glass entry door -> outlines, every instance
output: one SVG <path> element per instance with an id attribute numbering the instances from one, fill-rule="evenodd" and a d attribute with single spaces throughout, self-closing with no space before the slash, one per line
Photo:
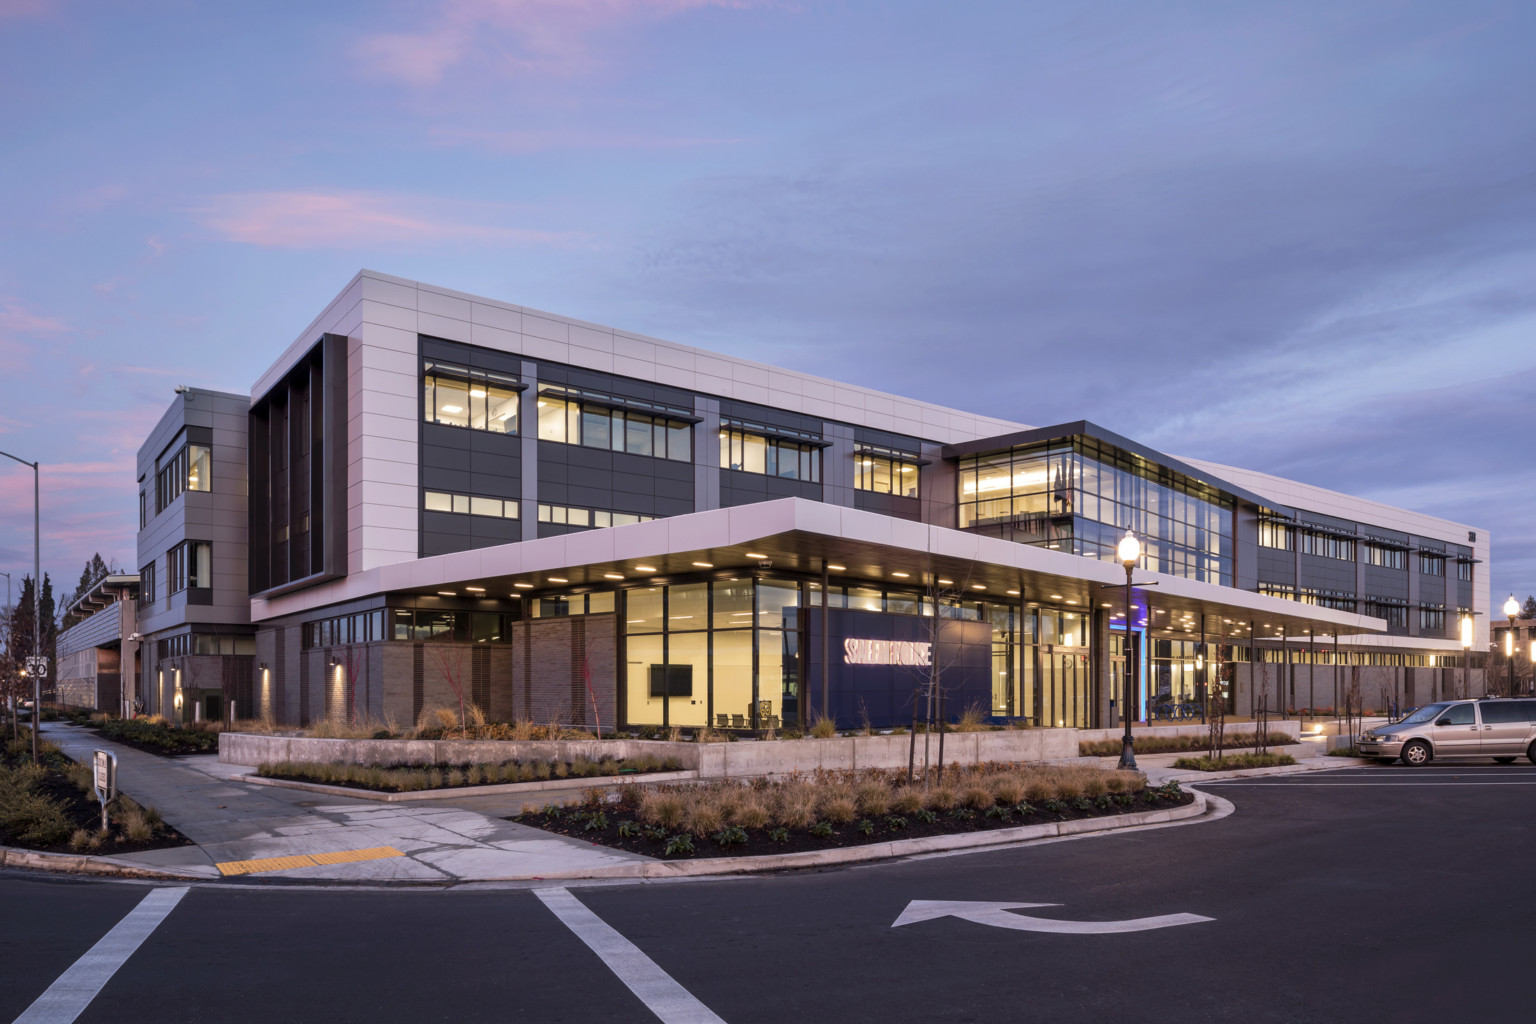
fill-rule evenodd
<path id="1" fill-rule="evenodd" d="M 1040 691 L 1043 705 L 1040 724 L 1047 727 L 1090 727 L 1093 716 L 1091 675 L 1088 655 L 1079 648 L 1059 645 L 1050 645 L 1042 648 Z"/>

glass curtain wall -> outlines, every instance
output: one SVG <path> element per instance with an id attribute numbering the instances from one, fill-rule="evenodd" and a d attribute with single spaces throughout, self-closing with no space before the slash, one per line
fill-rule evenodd
<path id="1" fill-rule="evenodd" d="M 1233 575 L 1233 502 L 1216 490 L 1185 476 L 1086 437 L 1033 445 L 959 460 L 959 526 L 1029 544 L 1060 549 L 1089 557 L 1116 560 L 1115 547 L 1126 529 L 1133 529 L 1143 541 L 1147 569 L 1231 586 Z"/>
<path id="2" fill-rule="evenodd" d="M 801 585 L 791 582 L 745 578 L 676 584 L 625 591 L 626 717 L 628 724 L 724 728 L 778 728 L 783 724 L 787 697 L 792 713 L 798 678 L 798 610 Z"/>

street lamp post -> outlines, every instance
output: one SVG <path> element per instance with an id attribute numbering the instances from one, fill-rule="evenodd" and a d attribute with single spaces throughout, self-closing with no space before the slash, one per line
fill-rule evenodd
<path id="1" fill-rule="evenodd" d="M 1464 653 L 1462 662 L 1463 676 L 1463 690 L 1460 696 L 1466 696 L 1470 694 L 1470 650 L 1472 643 L 1473 623 L 1470 615 L 1464 615 L 1460 618 L 1460 638 Z"/>
<path id="2" fill-rule="evenodd" d="M 1132 729 L 1132 710 L 1139 702 L 1132 650 L 1132 576 L 1135 565 L 1141 554 L 1141 545 L 1132 531 L 1128 529 L 1118 545 L 1117 553 L 1125 568 L 1126 574 L 1125 607 L 1125 637 L 1124 642 L 1125 666 L 1122 699 L 1122 716 L 1124 728 L 1121 758 L 1118 765 L 1119 769 L 1136 770 Z"/>
<path id="3" fill-rule="evenodd" d="M 40 563 L 39 463 L 26 461 L 7 452 L 0 452 L 4 456 L 32 469 L 34 473 L 34 658 L 42 658 L 41 582 Z M 40 725 L 41 695 L 41 671 L 33 671 L 34 691 L 32 741 L 32 759 L 35 765 L 38 760 L 38 733 Z"/>
<path id="4" fill-rule="evenodd" d="M 1509 620 L 1509 627 L 1505 640 L 1505 654 L 1509 667 L 1508 677 L 1509 681 L 1508 696 L 1514 696 L 1515 691 L 1514 668 L 1514 640 L 1516 619 L 1522 607 L 1512 592 L 1502 608 Z"/>

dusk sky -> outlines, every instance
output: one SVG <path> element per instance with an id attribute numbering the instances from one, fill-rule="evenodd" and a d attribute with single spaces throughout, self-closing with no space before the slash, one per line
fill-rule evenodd
<path id="1" fill-rule="evenodd" d="M 1245 466 L 1469 523 L 1493 534 L 1493 600 L 1536 592 L 1536 55 L 1536 3 L 840 3 L 685 0 L 441 0 L 251 4 L 0 0 L 0 369 L 0 449 L 43 462 L 43 565 L 67 593 L 93 551 L 135 568 L 135 450 L 181 384 L 247 392 L 258 376 L 362 266 L 1034 425 L 1086 418 L 1167 452 Z M 0 572 L 31 573 L 31 471 L 0 466 Z"/>

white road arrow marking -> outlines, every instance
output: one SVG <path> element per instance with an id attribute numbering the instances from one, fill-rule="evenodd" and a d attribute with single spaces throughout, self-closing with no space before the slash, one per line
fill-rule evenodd
<path id="1" fill-rule="evenodd" d="M 952 916 L 993 927 L 1037 932 L 1071 934 L 1123 933 L 1150 930 L 1209 921 L 1214 918 L 1185 913 L 1116 921 L 1082 921 L 1049 919 L 1011 913 L 1013 909 L 1055 906 L 1059 904 L 913 900 L 893 924 L 892 928 L 923 921 Z"/>

